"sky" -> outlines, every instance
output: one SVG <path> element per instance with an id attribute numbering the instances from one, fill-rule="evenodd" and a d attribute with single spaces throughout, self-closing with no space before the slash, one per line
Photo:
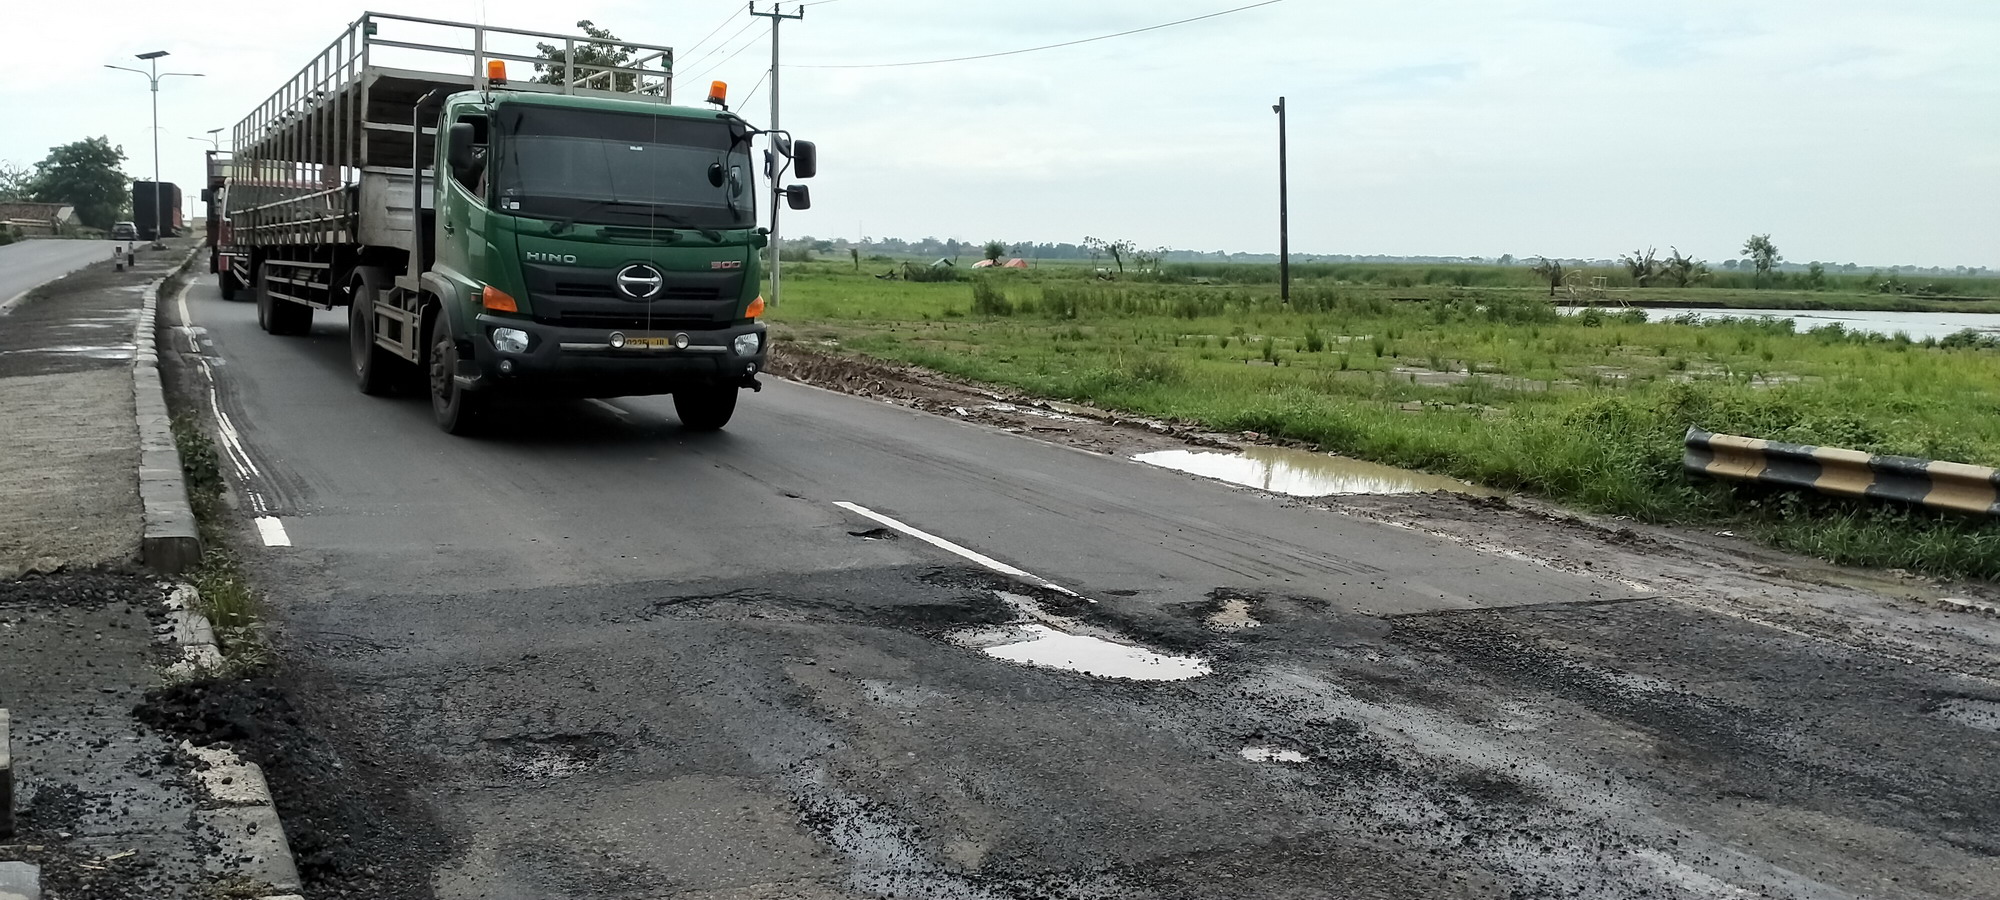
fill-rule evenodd
<path id="1" fill-rule="evenodd" d="M 821 148 L 812 211 L 784 214 L 785 235 L 1076 241 L 1091 235 L 1179 249 L 1273 252 L 1277 249 L 1277 97 L 1288 97 L 1292 250 L 1320 254 L 1609 257 L 1651 245 L 1718 261 L 1737 256 L 1747 235 L 1769 233 L 1789 261 L 2000 266 L 2000 4 L 1989 0 L 1451 0 L 1294 0 L 1128 37 L 992 59 L 919 66 L 820 69 L 811 66 L 897 63 L 998 52 L 1117 32 L 1241 6 L 1252 0 L 1013 0 L 1007 4 L 901 0 L 819 0 L 782 27 L 782 125 Z M 196 197 L 208 128 L 230 128 L 362 14 L 364 7 L 243 0 L 102 0 L 92 3 L 17 3 L 7 14 L 19 58 L 0 88 L 0 159 L 29 165 L 57 144 L 104 134 L 129 153 L 128 173 L 152 171 L 146 80 L 102 65 L 137 65 L 135 53 L 168 49 L 162 70 L 204 73 L 163 81 L 159 109 L 162 176 Z M 769 123 L 769 59 L 768 25 L 731 0 L 369 0 L 381 11 L 569 34 L 586 17 L 626 38 L 680 49 L 679 101 L 697 102 L 709 79 L 728 80 L 734 105 L 755 123 Z"/>

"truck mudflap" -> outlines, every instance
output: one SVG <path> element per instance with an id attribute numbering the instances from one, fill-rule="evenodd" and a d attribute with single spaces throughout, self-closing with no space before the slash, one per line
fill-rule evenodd
<path id="1" fill-rule="evenodd" d="M 476 332 L 466 337 L 472 347 L 470 372 L 462 372 L 461 384 L 471 389 L 571 397 L 603 397 L 666 394 L 689 387 L 725 385 L 761 389 L 757 376 L 764 371 L 769 350 L 766 326 L 757 322 L 705 330 L 627 330 L 559 327 L 520 318 L 483 314 L 476 316 Z"/>

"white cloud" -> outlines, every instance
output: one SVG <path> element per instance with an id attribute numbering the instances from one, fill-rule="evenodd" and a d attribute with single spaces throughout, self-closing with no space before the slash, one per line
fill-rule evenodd
<path id="1" fill-rule="evenodd" d="M 2000 6 L 1980 0 L 1887 5 L 1869 0 L 1647 3 L 1588 0 L 1422 0 L 1389 4 L 1292 0 L 1263 9 L 1111 41 L 990 60 L 924 67 L 784 71 L 785 126 L 823 145 L 815 210 L 786 218 L 788 233 L 1076 239 L 1087 233 L 1124 235 L 1142 244 L 1257 250 L 1275 249 L 1275 97 L 1291 103 L 1294 247 L 1309 252 L 1608 255 L 1650 243 L 1726 259 L 1750 232 L 1771 232 L 1791 258 L 1893 263 L 2000 265 L 2000 53 Z M 0 158 L 32 163 L 56 143 L 104 133 L 133 153 L 132 172 L 150 169 L 143 81 L 98 67 L 149 49 L 172 49 L 168 62 L 209 76 L 168 81 L 160 98 L 166 177 L 187 186 L 199 182 L 200 146 L 184 137 L 233 123 L 328 42 L 358 11 L 235 0 L 35 5 L 9 13 L 26 53 L 0 88 Z M 1082 37 L 1225 8 L 1233 0 L 1110 0 L 1086 4 L 1023 0 L 1002 7 L 923 0 L 843 0 L 783 26 L 787 60 L 797 63 L 883 62 L 975 54 Z M 630 39 L 688 46 L 742 9 L 734 0 L 584 0 L 555 7 L 518 0 L 451 0 L 404 10 L 558 32 L 587 17 Z M 727 79 L 748 116 L 765 118 L 769 86 L 742 104 L 769 60 L 761 20 L 709 56 L 686 55 L 686 74 Z M 100 60 L 53 36 L 85 33 Z"/>

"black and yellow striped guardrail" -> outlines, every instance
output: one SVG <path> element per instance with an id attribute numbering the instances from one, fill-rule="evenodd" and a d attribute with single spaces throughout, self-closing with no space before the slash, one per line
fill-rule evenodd
<path id="1" fill-rule="evenodd" d="M 1686 436 L 1684 464 L 1688 472 L 1727 480 L 1748 481 L 1816 491 L 1839 496 L 1886 499 L 1975 515 L 2000 516 L 2000 471 L 1990 467 L 1895 456 L 1879 456 L 1853 450 L 1783 443 L 1690 428 Z"/>

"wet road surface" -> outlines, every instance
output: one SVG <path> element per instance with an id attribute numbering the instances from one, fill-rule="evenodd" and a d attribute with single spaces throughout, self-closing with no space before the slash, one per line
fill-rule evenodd
<path id="1" fill-rule="evenodd" d="M 252 562 L 269 588 L 294 718 L 319 742 L 309 790 L 276 785 L 309 882 L 324 895 L 469 898 L 1560 897 L 2000 897 L 2000 803 L 1993 790 L 2000 691 L 1989 681 L 1707 611 L 1618 578 L 1568 573 L 1419 532 L 971 424 L 781 382 L 745 399 L 727 433 L 684 435 L 664 398 L 516 409 L 494 436 L 467 441 L 437 433 L 421 398 L 369 399 L 350 386 L 344 323 L 322 321 L 308 338 L 272 338 L 203 281 L 185 299 L 201 354 L 185 371 L 212 377 Z"/>

